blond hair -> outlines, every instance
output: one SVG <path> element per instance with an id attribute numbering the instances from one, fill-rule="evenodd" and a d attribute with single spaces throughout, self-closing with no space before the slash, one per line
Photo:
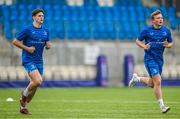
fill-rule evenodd
<path id="1" fill-rule="evenodd" d="M 154 17 L 155 16 L 159 14 L 162 14 L 160 10 L 158 10 L 154 11 L 151 15 L 151 18 L 153 21 Z"/>

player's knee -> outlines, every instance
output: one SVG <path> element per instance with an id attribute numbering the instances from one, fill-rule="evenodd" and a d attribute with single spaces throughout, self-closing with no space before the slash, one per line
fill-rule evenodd
<path id="1" fill-rule="evenodd" d="M 35 86 L 38 87 L 42 84 L 42 80 L 38 80 L 34 82 Z"/>
<path id="2" fill-rule="evenodd" d="M 152 85 L 149 87 L 154 88 L 154 85 Z"/>
<path id="3" fill-rule="evenodd" d="M 158 81 L 155 81 L 154 85 L 157 87 L 161 86 L 161 81 L 157 80 Z"/>
<path id="4" fill-rule="evenodd" d="M 153 78 L 153 82 L 154 86 L 160 86 L 161 84 L 161 78 L 159 74 L 157 76 L 156 74 Z"/>
<path id="5" fill-rule="evenodd" d="M 152 88 L 154 87 L 154 86 L 153 82 L 151 78 L 149 78 L 148 81 L 148 86 Z"/>
<path id="6" fill-rule="evenodd" d="M 36 85 L 39 87 L 42 83 L 41 79 L 40 81 L 38 81 Z"/>
<path id="7" fill-rule="evenodd" d="M 149 87 L 154 88 L 154 84 L 148 84 Z"/>

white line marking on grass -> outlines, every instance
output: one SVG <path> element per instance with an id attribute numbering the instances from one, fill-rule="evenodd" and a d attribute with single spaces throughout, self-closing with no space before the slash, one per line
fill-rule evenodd
<path id="1" fill-rule="evenodd" d="M 101 108 L 97 109 L 93 109 L 93 108 L 85 110 L 86 109 L 70 109 L 72 108 L 66 109 L 59 109 L 49 108 L 48 111 L 48 113 L 53 114 L 57 114 L 57 112 L 63 113 L 62 112 L 74 113 L 81 112 L 83 116 L 85 114 L 92 115 L 96 115 L 98 113 L 100 115 L 110 115 L 108 114 L 119 115 L 133 113 L 140 114 L 144 113 L 148 113 L 152 114 L 155 113 L 154 110 L 147 110 L 141 109 L 137 110 L 131 109 L 125 110 L 121 110 L 120 107 L 118 111 L 118 109 L 105 109 Z M 31 111 L 37 112 L 38 110 L 38 114 L 43 114 L 44 112 L 45 111 L 41 108 L 37 108 L 35 109 L 31 109 Z M 16 110 L 11 110 L 7 108 L 5 108 L 1 111 L 14 111 Z M 15 114 L 18 112 L 4 112 L 7 114 Z"/>
<path id="2" fill-rule="evenodd" d="M 72 103 L 120 103 L 129 104 L 127 103 L 136 104 L 149 104 L 152 103 L 150 104 L 154 103 L 158 103 L 155 101 L 126 101 L 122 100 L 124 101 L 120 100 L 34 100 L 34 102 L 57 102 Z M 180 104 L 180 102 L 178 101 L 166 101 L 166 103 L 179 104 Z"/>

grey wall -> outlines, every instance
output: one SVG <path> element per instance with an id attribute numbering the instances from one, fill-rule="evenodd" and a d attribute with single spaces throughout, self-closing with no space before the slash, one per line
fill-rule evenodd
<path id="1" fill-rule="evenodd" d="M 109 69 L 110 83 L 110 84 L 114 85 L 117 84 L 121 84 L 123 77 L 123 61 L 124 57 L 126 54 L 130 54 L 134 55 L 135 59 L 135 62 L 142 61 L 143 59 L 143 50 L 137 47 L 134 42 L 111 41 L 91 42 L 75 42 L 77 41 L 71 42 L 61 42 L 55 41 L 57 42 L 53 42 L 53 47 L 51 50 L 47 51 L 44 52 L 45 58 L 45 64 L 48 65 L 85 65 L 84 60 L 84 48 L 88 45 L 94 45 L 100 48 L 100 52 L 101 54 L 105 54 L 107 57 Z"/>

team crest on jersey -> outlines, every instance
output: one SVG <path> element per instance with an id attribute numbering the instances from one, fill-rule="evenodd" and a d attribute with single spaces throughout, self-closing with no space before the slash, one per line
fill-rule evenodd
<path id="1" fill-rule="evenodd" d="M 44 35 L 47 35 L 47 33 L 48 32 L 44 31 Z"/>
<path id="2" fill-rule="evenodd" d="M 32 34 L 35 34 L 35 31 L 32 31 Z"/>
<path id="3" fill-rule="evenodd" d="M 165 32 L 163 32 L 163 36 L 166 36 L 168 34 Z"/>
<path id="4" fill-rule="evenodd" d="M 152 32 L 150 32 L 150 35 L 153 36 L 155 34 Z"/>

